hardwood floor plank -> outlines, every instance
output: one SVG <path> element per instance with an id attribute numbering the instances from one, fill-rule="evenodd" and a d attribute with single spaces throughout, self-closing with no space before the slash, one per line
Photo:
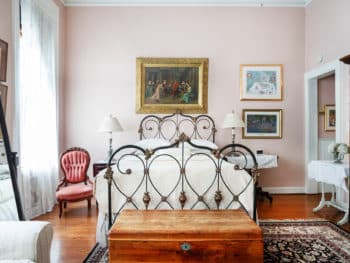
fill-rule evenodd
<path id="1" fill-rule="evenodd" d="M 59 210 L 57 205 L 53 211 L 37 218 L 34 220 L 43 220 L 51 222 L 54 227 L 54 234 L 51 252 L 51 263 L 74 263 L 83 261 L 95 244 L 95 234 L 97 219 L 97 209 L 95 205 L 95 201 L 92 201 L 92 209 L 88 211 L 86 202 L 69 203 L 67 209 L 65 209 L 61 219 L 58 216 Z M 318 205 L 320 199 L 320 195 L 315 195 L 295 194 L 293 195 L 273 195 L 273 201 L 271 204 L 267 199 L 257 202 L 259 219 L 312 219 L 321 218 L 326 219 L 334 223 L 341 219 L 344 213 L 332 207 L 325 207 L 316 213 L 311 210 Z M 346 223 L 341 227 L 350 233 L 350 224 Z"/>

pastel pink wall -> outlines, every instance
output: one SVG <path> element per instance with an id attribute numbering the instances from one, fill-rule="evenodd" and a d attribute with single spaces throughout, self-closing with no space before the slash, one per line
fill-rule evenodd
<path id="1" fill-rule="evenodd" d="M 58 59 L 59 66 L 58 74 L 59 72 L 58 80 L 58 84 L 59 106 L 59 132 L 59 150 L 61 153 L 64 149 L 65 143 L 65 134 L 64 130 L 65 120 L 64 122 L 65 114 L 64 88 L 65 86 L 64 80 L 65 54 L 65 49 L 66 49 L 65 45 L 66 41 L 65 40 L 66 20 L 65 15 L 66 17 L 66 9 L 60 0 L 53 0 L 56 5 L 58 6 L 59 10 L 59 30 L 58 35 L 59 33 L 59 44 L 58 42 L 59 47 L 58 54 L 59 52 Z"/>
<path id="2" fill-rule="evenodd" d="M 115 147 L 138 140 L 137 128 L 143 115 L 135 114 L 136 75 L 136 57 L 209 57 L 209 113 L 215 120 L 218 126 L 217 144 L 221 145 L 231 142 L 231 131 L 220 128 L 225 114 L 233 110 L 240 113 L 243 108 L 268 109 L 283 109 L 283 140 L 238 140 L 254 149 L 262 149 L 267 153 L 279 154 L 279 168 L 265 170 L 259 182 L 265 186 L 304 186 L 304 153 L 303 78 L 305 61 L 304 50 L 305 41 L 304 22 L 304 8 L 258 8 L 174 7 L 170 8 L 160 7 L 67 7 L 66 12 L 66 50 L 65 55 L 64 130 L 65 147 L 80 146 L 87 148 L 92 156 L 92 162 L 102 159 L 106 156 L 107 144 L 107 135 L 98 133 L 98 125 L 107 114 L 112 113 L 117 115 L 125 131 L 114 136 Z M 279 63 L 284 65 L 284 100 L 280 102 L 241 102 L 239 98 L 239 65 L 244 63 Z"/>
<path id="3" fill-rule="evenodd" d="M 316 68 L 324 64 L 340 58 L 346 55 L 350 54 L 350 36 L 349 32 L 350 18 L 349 14 L 350 6 L 350 0 L 314 0 L 305 8 L 305 59 L 306 71 Z M 349 92 L 350 86 L 349 82 L 345 88 L 343 97 L 344 103 L 344 111 L 346 115 L 344 120 L 337 120 L 345 122 L 345 133 L 344 142 L 349 143 L 349 116 L 350 94 Z M 321 64 L 318 60 L 321 55 L 325 58 Z"/>
<path id="4" fill-rule="evenodd" d="M 350 53 L 350 36 L 349 32 L 350 18 L 349 12 L 350 8 L 350 0 L 314 0 L 305 8 L 305 41 L 306 39 L 305 51 L 306 71 L 307 71 L 320 65 L 319 60 L 320 55 L 324 57 L 324 61 L 321 63 L 326 63 L 344 56 Z"/>
<path id="5" fill-rule="evenodd" d="M 14 82 L 13 77 L 14 79 L 13 68 L 13 47 L 12 24 L 12 0 L 0 0 L 0 38 L 8 43 L 8 49 L 7 72 L 7 78 L 6 82 L 2 83 L 8 86 L 7 100 L 6 115 L 6 120 L 9 136 L 12 138 L 13 123 L 14 113 L 13 105 L 12 100 L 13 102 L 14 91 L 13 93 L 14 88 L 13 84 Z"/>
<path id="6" fill-rule="evenodd" d="M 318 80 L 318 107 L 319 109 L 325 105 L 335 105 L 335 74 L 322 78 Z M 318 134 L 319 138 L 335 138 L 335 131 L 326 131 L 324 130 L 324 126 L 325 114 L 319 114 L 318 119 Z"/>

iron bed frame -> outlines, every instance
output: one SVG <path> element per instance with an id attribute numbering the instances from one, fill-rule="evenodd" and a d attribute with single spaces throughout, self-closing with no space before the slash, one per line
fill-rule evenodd
<path id="1" fill-rule="evenodd" d="M 200 203 L 204 205 L 207 209 L 229 209 L 235 201 L 247 212 L 246 208 L 242 203 L 239 198 L 245 191 L 251 183 L 254 184 L 253 199 L 253 220 L 256 220 L 256 180 L 258 175 L 257 168 L 257 163 L 254 153 L 247 147 L 240 144 L 229 144 L 219 149 L 213 149 L 205 146 L 197 145 L 191 141 L 191 138 L 198 139 L 203 139 L 215 141 L 216 128 L 213 119 L 207 115 L 201 115 L 195 116 L 185 115 L 180 112 L 176 113 L 162 117 L 154 115 L 149 115 L 141 120 L 139 129 L 140 139 L 151 138 L 159 138 L 166 139 L 173 142 L 168 146 L 164 146 L 153 149 L 144 149 L 135 145 L 126 145 L 121 147 L 114 151 L 108 162 L 107 169 L 104 176 L 108 183 L 108 227 L 111 227 L 121 210 L 128 204 L 132 205 L 136 209 L 142 208 L 137 205 L 134 199 L 137 192 L 144 188 L 144 192 L 142 200 L 145 209 L 149 209 L 151 199 L 156 200 L 156 205 L 153 209 L 159 209 L 161 204 L 166 204 L 169 209 L 174 209 L 174 205 L 169 201 L 169 197 L 173 194 L 178 187 L 181 187 L 180 194 L 177 198 L 182 210 L 187 203 L 187 194 L 185 190 L 190 191 L 196 196 L 197 200 L 190 204 L 189 209 L 193 209 Z M 160 156 L 165 156 L 176 163 L 178 168 L 177 171 L 170 171 L 178 176 L 175 186 L 166 194 L 162 193 L 156 186 L 152 178 L 151 167 Z M 199 155 L 205 156 L 213 165 L 213 170 L 207 172 L 213 174 L 212 180 L 204 192 L 199 193 L 191 183 L 187 172 L 189 164 L 194 157 Z M 221 172 L 222 164 L 227 161 L 226 157 L 233 154 L 240 157 L 244 161 L 239 164 L 234 164 L 234 170 L 246 170 L 251 176 L 248 182 L 239 193 L 234 193 L 230 188 L 223 176 Z M 118 172 L 123 175 L 133 176 L 133 168 L 131 167 L 125 169 L 120 166 L 122 162 L 131 156 L 141 164 L 143 168 L 143 175 L 140 181 L 136 186 L 134 191 L 130 194 L 125 193 L 118 184 L 117 179 L 117 175 L 113 176 L 114 173 L 112 167 L 113 164 Z M 112 205 L 112 189 L 116 190 L 122 195 L 124 199 L 123 203 L 117 212 L 113 214 Z M 161 150 L 172 149 L 170 148 L 181 147 L 181 157 L 177 158 Z M 194 149 L 200 149 L 201 151 L 185 156 L 185 143 Z M 208 202 L 209 198 L 214 198 L 216 206 L 211 208 Z M 249 154 L 253 161 L 253 167 L 247 168 Z M 214 196 L 207 196 L 213 187 L 215 187 L 215 192 Z M 222 208 L 222 201 L 225 197 L 229 204 Z M 152 187 L 154 191 L 153 197 L 149 194 Z M 229 196 L 223 196 L 224 188 Z"/>

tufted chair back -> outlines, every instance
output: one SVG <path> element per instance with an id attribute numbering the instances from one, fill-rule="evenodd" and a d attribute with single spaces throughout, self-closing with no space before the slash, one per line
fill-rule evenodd
<path id="1" fill-rule="evenodd" d="M 90 155 L 84 148 L 74 147 L 67 150 L 62 154 L 60 159 L 61 167 L 64 173 L 66 183 L 75 183 L 86 182 L 87 178 L 87 172 L 90 162 Z"/>

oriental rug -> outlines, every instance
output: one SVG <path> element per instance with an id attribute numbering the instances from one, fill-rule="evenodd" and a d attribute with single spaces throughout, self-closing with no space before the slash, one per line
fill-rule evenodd
<path id="1" fill-rule="evenodd" d="M 273 220 L 263 220 L 258 222 L 263 231 L 264 243 L 264 262 L 345 262 L 350 262 L 350 234 L 332 223 L 320 220 L 315 221 L 313 220 L 304 221 L 300 220 L 283 220 L 279 221 Z M 108 249 L 97 244 L 87 257 L 84 262 L 104 263 L 108 261 Z"/>

